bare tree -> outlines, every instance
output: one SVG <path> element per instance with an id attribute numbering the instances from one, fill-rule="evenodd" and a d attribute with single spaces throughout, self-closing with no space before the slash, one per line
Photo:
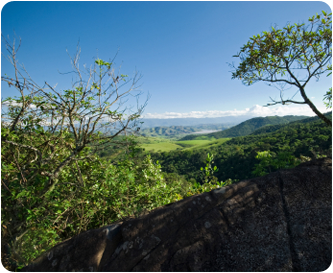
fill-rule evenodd
<path id="1" fill-rule="evenodd" d="M 45 195 L 50 195 L 59 181 L 59 176 L 64 169 L 69 167 L 77 173 L 77 185 L 83 187 L 85 182 L 82 176 L 78 162 L 96 159 L 96 152 L 114 144 L 126 145 L 132 142 L 130 136 L 136 133 L 140 116 L 147 102 L 140 106 L 138 101 L 140 94 L 138 82 L 142 77 L 136 72 L 132 78 L 120 73 L 119 69 L 114 69 L 114 60 L 107 62 L 97 58 L 92 66 L 81 69 L 79 65 L 80 51 L 79 46 L 75 55 L 71 58 L 73 80 L 68 90 L 59 90 L 45 81 L 42 86 L 32 79 L 24 66 L 18 63 L 17 56 L 21 41 L 16 45 L 3 37 L 7 52 L 6 56 L 13 66 L 15 74 L 11 77 L 5 74 L 0 79 L 18 91 L 18 97 L 2 99 L 2 140 L 2 192 L 8 193 L 8 201 L 3 208 L 5 213 L 8 217 L 6 224 L 10 234 L 5 233 L 16 242 L 27 232 L 28 228 L 26 219 L 21 219 L 15 214 L 20 208 L 31 210 L 38 207 L 43 207 L 49 200 Z M 22 196 L 33 184 L 38 195 L 33 197 L 35 201 L 21 202 L 16 193 L 19 186 Z M 134 97 L 137 109 L 127 107 L 130 96 Z M 74 198 L 75 193 L 68 193 L 68 199 Z"/>
<path id="2" fill-rule="evenodd" d="M 113 61 L 109 62 L 97 59 L 92 67 L 81 70 L 79 66 L 80 48 L 71 60 L 75 79 L 70 89 L 58 91 L 47 82 L 41 87 L 32 79 L 25 68 L 20 72 L 17 61 L 17 52 L 20 46 L 15 47 L 15 40 L 12 45 L 5 39 L 9 62 L 14 66 L 15 77 L 1 76 L 2 80 L 18 90 L 21 96 L 17 99 L 8 98 L 1 103 L 9 108 L 8 113 L 2 113 L 2 120 L 9 129 L 7 133 L 23 129 L 27 133 L 31 133 L 36 129 L 45 130 L 45 145 L 52 151 L 46 156 L 41 156 L 45 153 L 38 147 L 21 144 L 11 140 L 7 135 L 3 135 L 3 142 L 22 148 L 31 150 L 36 156 L 34 160 L 38 160 L 41 174 L 50 178 L 50 184 L 48 190 L 52 189 L 62 168 L 71 162 L 79 159 L 81 151 L 89 145 L 95 152 L 111 143 L 119 143 L 115 137 L 136 132 L 139 118 L 147 102 L 142 106 L 138 106 L 137 110 L 128 114 L 128 108 L 124 107 L 124 98 L 136 91 L 141 77 L 137 72 L 131 79 L 115 70 L 113 66 Z M 74 137 L 74 142 L 67 145 L 69 153 L 67 157 L 59 163 L 54 161 L 56 150 L 52 149 L 52 144 L 61 141 L 65 141 L 66 137 Z M 49 166 L 52 161 L 54 168 L 43 171 L 43 165 Z M 137 98 L 141 93 L 134 94 Z"/>

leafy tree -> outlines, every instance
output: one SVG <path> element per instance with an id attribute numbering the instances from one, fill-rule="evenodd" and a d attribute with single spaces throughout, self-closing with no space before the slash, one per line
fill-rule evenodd
<path id="1" fill-rule="evenodd" d="M 259 163 L 255 165 L 255 168 L 253 172 L 252 173 L 257 176 L 262 176 L 267 174 L 271 172 L 271 166 L 270 168 L 271 163 L 272 153 L 271 153 L 268 151 L 264 151 L 262 152 L 257 152 L 256 160 L 257 159 L 261 160 L 260 161 Z M 270 172 L 267 172 L 267 168 L 268 170 Z"/>
<path id="2" fill-rule="evenodd" d="M 203 172 L 204 176 L 204 183 L 209 183 L 218 181 L 217 180 L 217 179 L 214 175 L 214 173 L 218 171 L 217 165 L 213 167 L 214 160 L 214 156 L 212 153 L 211 156 L 208 152 L 206 160 L 206 165 L 205 167 L 201 167 L 200 170 Z"/>
<path id="3" fill-rule="evenodd" d="M 217 178 L 213 174 L 218 171 L 218 167 L 212 165 L 214 162 L 214 158 L 213 154 L 207 154 L 206 162 L 206 166 L 199 169 L 202 171 L 204 177 L 203 182 L 202 184 L 195 182 L 192 186 L 188 187 L 188 190 L 184 197 L 191 196 L 195 194 L 199 194 L 204 192 L 208 192 L 214 189 L 226 186 L 231 184 L 234 182 L 230 179 L 226 179 L 228 180 L 219 182 Z"/>
<path id="4" fill-rule="evenodd" d="M 260 81 L 272 84 L 280 89 L 280 101 L 273 100 L 267 105 L 286 104 L 290 103 L 301 104 L 307 104 L 317 116 L 318 116 L 328 125 L 332 128 L 332 122 L 321 113 L 307 96 L 305 91 L 307 83 L 313 78 L 318 80 L 322 74 L 331 74 L 332 67 L 331 63 L 332 51 L 332 26 L 331 15 L 323 11 L 322 16 L 317 14 L 309 19 L 309 24 L 289 24 L 281 29 L 275 29 L 273 26 L 271 30 L 254 36 L 243 46 L 238 54 L 234 56 L 239 58 L 240 62 L 237 68 L 233 65 L 232 79 L 240 79 L 245 85 L 250 85 L 256 82 Z M 292 99 L 296 94 L 290 98 L 284 100 L 284 88 L 286 85 L 297 88 L 304 101 L 296 101 Z M 324 98 L 327 102 L 327 106 L 331 107 L 331 91 L 329 89 Z"/>
<path id="5" fill-rule="evenodd" d="M 256 160 L 257 158 L 259 161 L 259 163 L 255 165 L 254 169 L 252 173 L 256 176 L 262 176 L 272 172 L 273 171 L 281 169 L 292 168 L 296 167 L 297 165 L 301 163 L 301 160 L 295 159 L 297 158 L 290 153 L 291 152 L 283 151 L 280 152 L 276 155 L 275 153 L 268 151 L 265 151 L 261 152 L 257 152 Z M 302 159 L 306 158 L 308 158 L 303 156 Z"/>

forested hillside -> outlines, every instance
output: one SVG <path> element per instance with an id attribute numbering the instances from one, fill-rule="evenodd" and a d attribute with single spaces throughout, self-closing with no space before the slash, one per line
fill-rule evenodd
<path id="1" fill-rule="evenodd" d="M 204 138 L 209 139 L 214 138 L 216 139 L 230 137 L 244 136 L 250 134 L 255 131 L 255 130 L 264 126 L 271 125 L 275 125 L 286 124 L 290 122 L 300 120 L 308 117 L 306 116 L 296 116 L 290 115 L 281 117 L 277 116 L 259 117 L 250 119 L 239 124 L 229 129 L 222 131 L 203 135 L 199 136 L 195 135 L 190 135 L 183 138 L 180 140 L 202 139 Z"/>
<path id="2" fill-rule="evenodd" d="M 231 139 L 223 138 L 216 140 L 201 140 L 165 141 L 160 138 L 146 138 L 143 145 L 138 147 L 136 156 L 138 163 L 147 154 L 151 154 L 153 162 L 159 161 L 163 172 L 170 178 L 178 179 L 183 176 L 183 179 L 193 182 L 202 182 L 204 176 L 200 168 L 206 165 L 206 158 L 208 153 L 213 154 L 215 158 L 214 163 L 219 169 L 215 174 L 220 181 L 224 181 L 230 178 L 234 180 L 239 180 L 249 178 L 255 176 L 252 172 L 259 161 L 256 157 L 258 152 L 269 151 L 276 155 L 282 152 L 287 152 L 297 158 L 304 156 L 311 158 L 315 158 L 322 155 L 331 155 L 331 129 L 317 117 L 312 117 L 280 125 L 264 126 L 247 136 L 235 137 Z M 100 155 L 116 161 L 123 156 L 121 152 L 116 158 L 112 149 L 106 149 Z M 331 119 L 331 112 L 324 115 Z M 195 141 L 199 143 L 191 143 Z"/>
<path id="3" fill-rule="evenodd" d="M 270 125 L 264 126 L 258 129 L 251 133 L 253 135 L 257 135 L 276 131 L 281 128 L 287 126 L 284 124 L 280 124 L 278 125 Z M 318 121 L 320 120 L 319 117 L 315 116 L 316 117 L 311 117 L 302 119 L 297 121 L 291 122 L 288 124 L 292 126 L 296 123 L 308 123 L 314 121 Z M 330 119 L 332 119 L 332 112 L 329 112 L 325 114 L 324 115 Z"/>
<path id="4" fill-rule="evenodd" d="M 282 152 L 286 152 L 298 158 L 302 156 L 313 158 L 323 155 L 331 156 L 332 150 L 331 144 L 332 142 L 332 135 L 331 128 L 327 126 L 321 121 L 306 122 L 308 123 L 298 122 L 284 126 L 273 132 L 246 136 L 236 137 L 218 146 L 207 146 L 203 149 L 197 150 L 176 151 L 157 153 L 151 153 L 153 161 L 159 161 L 164 172 L 182 175 L 188 180 L 195 180 L 199 183 L 202 179 L 202 174 L 200 171 L 200 167 L 204 166 L 207 153 L 213 154 L 215 158 L 214 163 L 219 169 L 216 174 L 218 180 L 223 181 L 230 178 L 240 180 L 249 178 L 255 176 L 252 172 L 255 166 L 259 161 L 256 157 L 258 152 L 266 151 L 270 151 L 276 155 Z"/>

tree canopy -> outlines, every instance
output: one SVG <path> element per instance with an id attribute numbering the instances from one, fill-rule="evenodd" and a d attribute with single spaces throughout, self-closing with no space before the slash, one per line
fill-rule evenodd
<path id="1" fill-rule="evenodd" d="M 241 63 L 236 67 L 233 65 L 232 79 L 240 79 L 245 85 L 250 85 L 256 82 L 260 81 L 272 84 L 279 88 L 280 92 L 280 101 L 273 100 L 267 105 L 286 104 L 290 103 L 301 104 L 306 104 L 327 124 L 332 127 L 332 122 L 328 119 L 319 111 L 306 94 L 305 89 L 310 80 L 314 79 L 318 80 L 322 74 L 330 75 L 332 68 L 331 60 L 332 54 L 332 24 L 331 15 L 323 11 L 321 16 L 317 14 L 309 19 L 309 25 L 301 24 L 287 25 L 281 29 L 272 27 L 270 31 L 263 31 L 261 34 L 255 35 L 243 46 L 238 54 L 234 56 L 239 58 Z M 295 95 L 287 99 L 284 98 L 284 90 L 286 85 L 296 87 L 304 101 L 297 101 L 293 100 Z M 324 98 L 327 102 L 327 106 L 331 108 L 331 88 L 326 94 Z"/>

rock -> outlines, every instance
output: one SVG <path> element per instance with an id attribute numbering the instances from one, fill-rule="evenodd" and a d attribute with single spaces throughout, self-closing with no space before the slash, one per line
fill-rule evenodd
<path id="1" fill-rule="evenodd" d="M 90 230 L 57 245 L 42 255 L 22 271 L 323 271 L 331 265 L 332 243 L 331 239 L 332 225 L 331 221 L 332 209 L 332 159 L 324 158 L 304 163 L 293 169 L 279 171 L 266 176 L 240 182 L 229 186 L 191 197 L 155 210 L 144 216 L 94 230 Z"/>

